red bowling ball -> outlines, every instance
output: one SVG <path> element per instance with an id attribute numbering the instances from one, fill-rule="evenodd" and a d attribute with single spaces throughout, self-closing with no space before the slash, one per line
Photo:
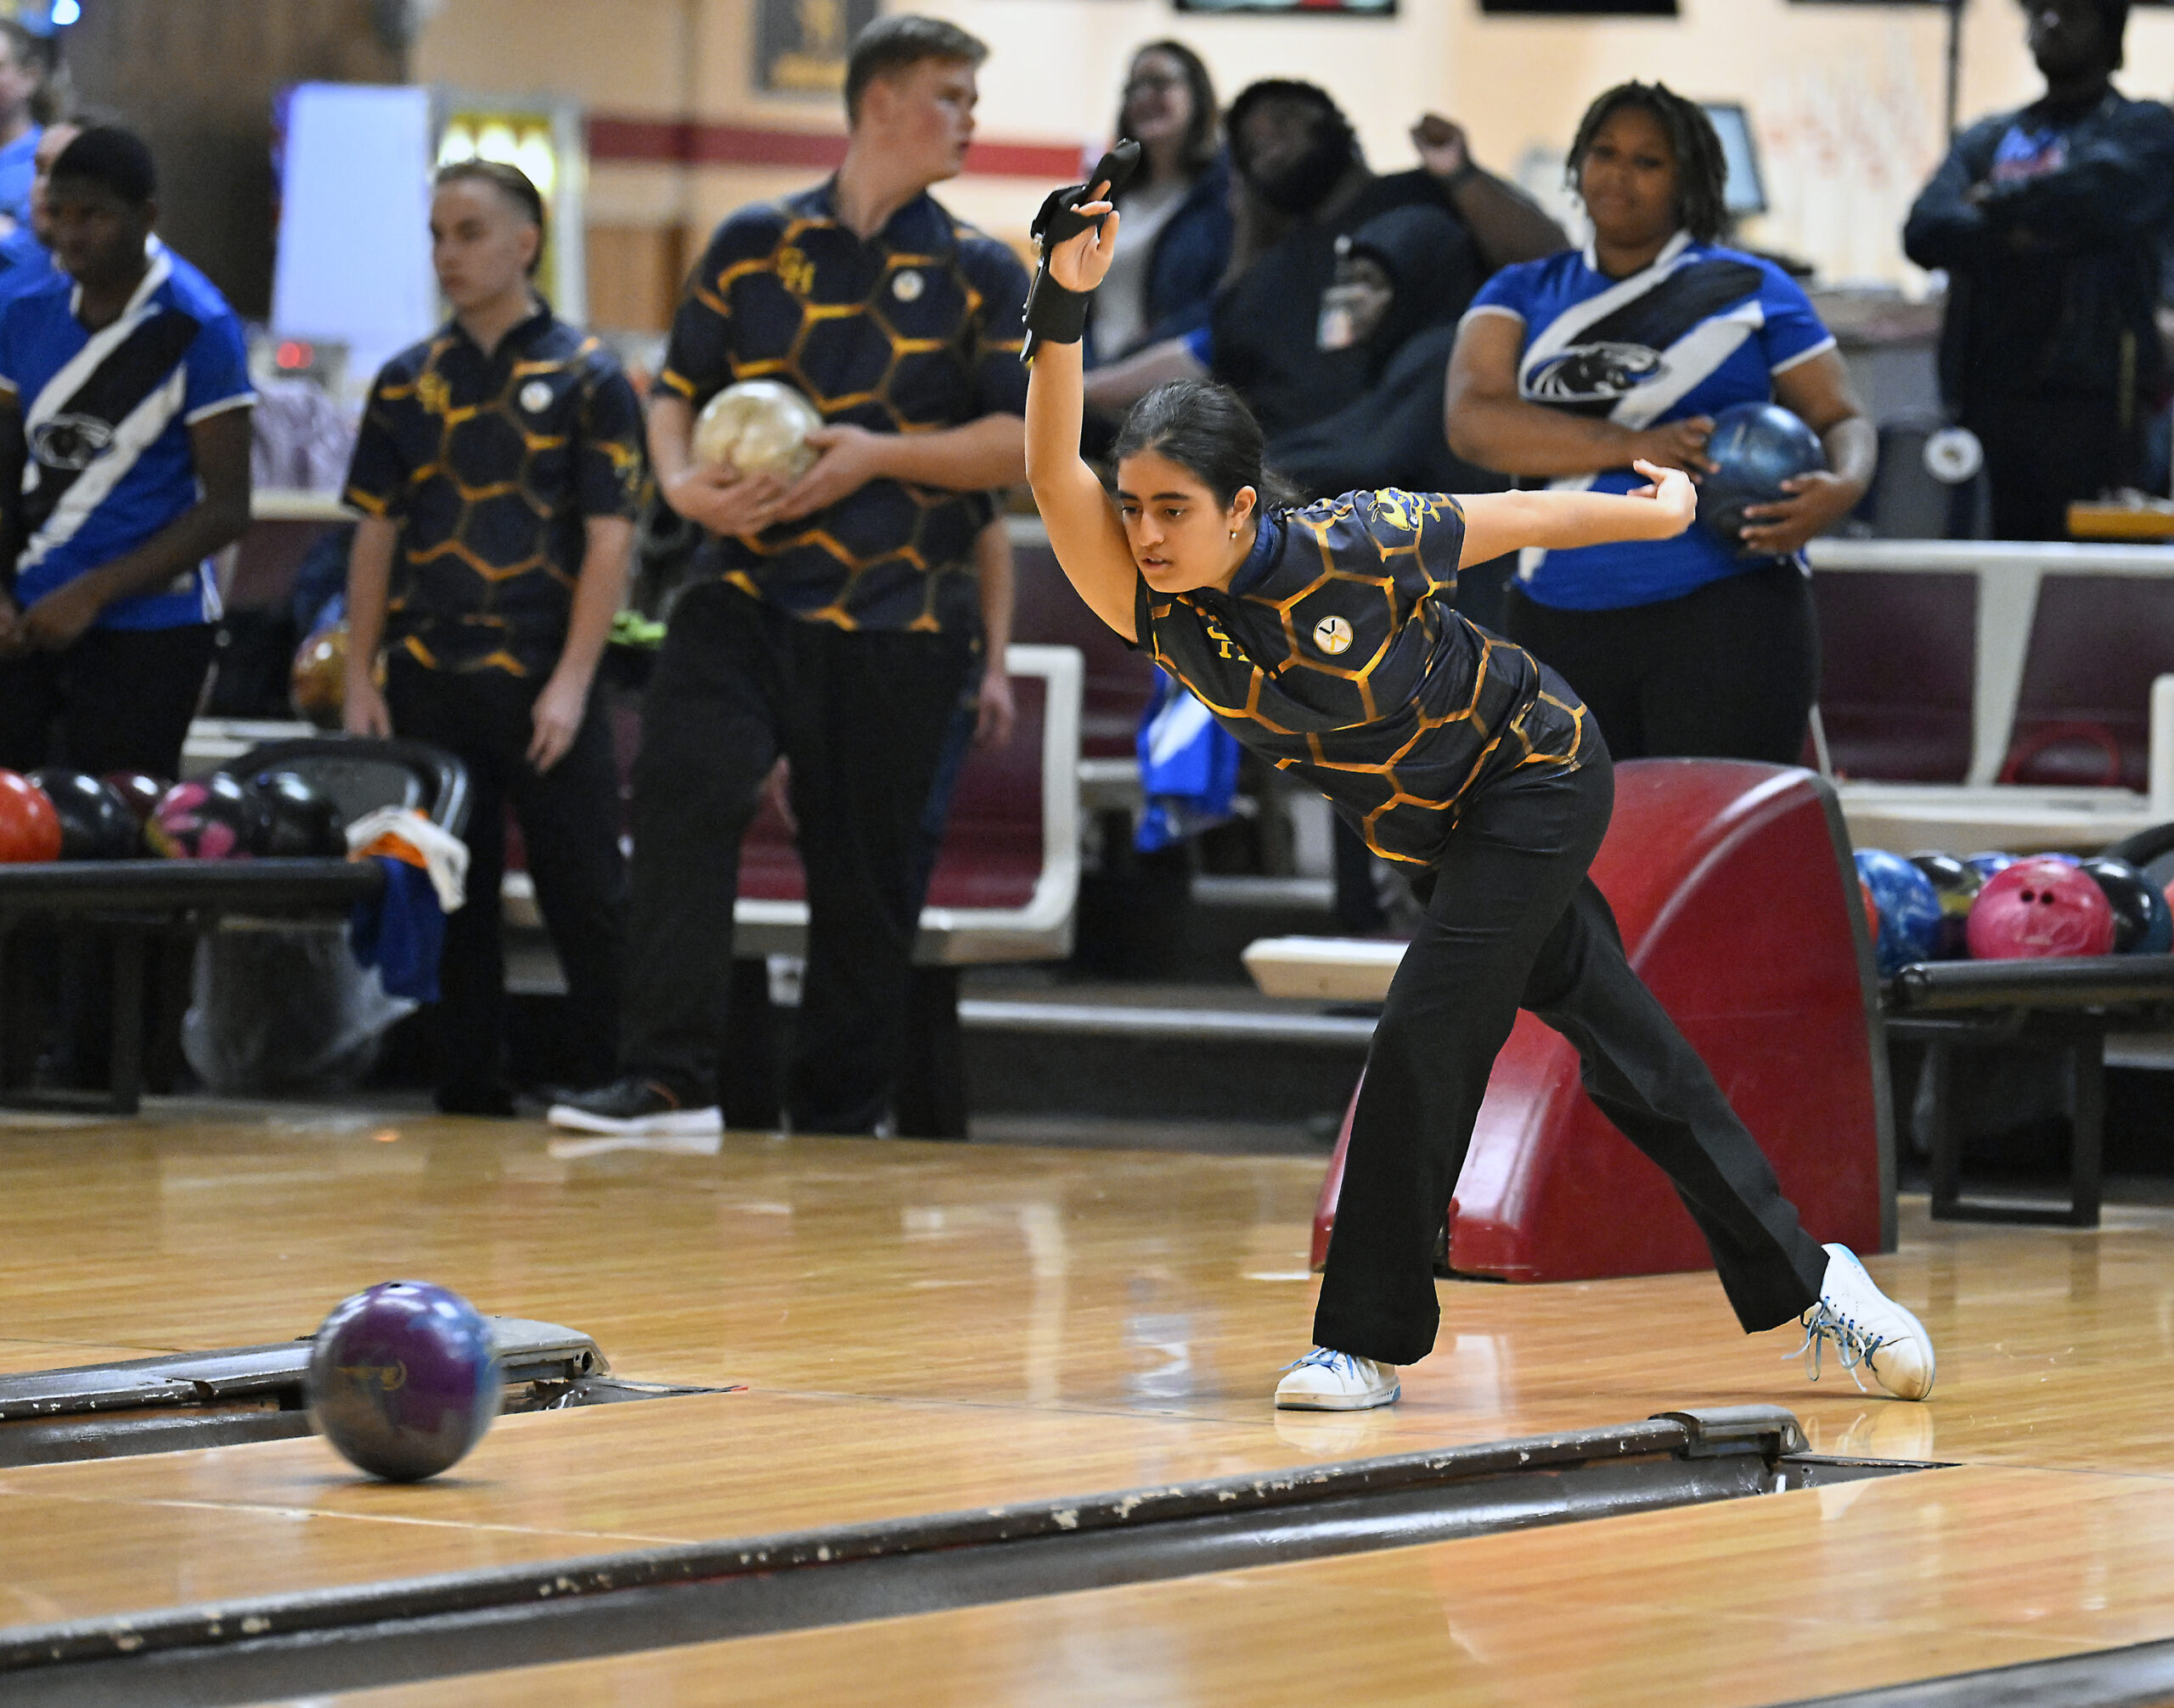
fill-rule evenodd
<path id="1" fill-rule="evenodd" d="M 62 830 L 59 817 L 50 799 L 23 775 L 0 769 L 0 863 L 25 863 L 58 860 L 62 848 Z"/>
<path id="2" fill-rule="evenodd" d="M 2096 882 L 2079 867 L 2057 860 L 2035 859 L 2012 864 L 1987 880 L 1971 909 L 1966 927 L 1969 955 L 1977 960 L 2101 955 L 2113 953 L 2115 924 L 2113 910 Z"/>

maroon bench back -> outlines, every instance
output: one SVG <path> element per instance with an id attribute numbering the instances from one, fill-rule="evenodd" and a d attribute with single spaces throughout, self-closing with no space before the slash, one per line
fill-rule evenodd
<path id="1" fill-rule="evenodd" d="M 2148 786 L 2149 704 L 2153 679 L 2174 669 L 2174 580 L 2124 576 L 2047 575 L 2042 580 L 2010 745 L 2001 781 L 2047 785 Z"/>
<path id="2" fill-rule="evenodd" d="M 1968 774 L 1971 756 L 1977 581 L 1971 574 L 1840 572 L 1814 575 L 1812 585 L 1821 631 L 1820 714 L 1833 764 L 1842 776 L 1867 780 L 1960 783 Z"/>

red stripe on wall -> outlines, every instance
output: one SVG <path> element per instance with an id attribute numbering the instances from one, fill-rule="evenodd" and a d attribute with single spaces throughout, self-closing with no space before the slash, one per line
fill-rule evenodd
<path id="1" fill-rule="evenodd" d="M 592 161 L 602 162 L 785 166 L 831 170 L 842 159 L 847 141 L 842 134 L 681 121 L 597 115 L 588 119 L 589 149 Z M 1081 162 L 1081 149 L 1063 144 L 995 141 L 972 144 L 965 167 L 969 173 L 1058 181 L 1078 173 Z"/>

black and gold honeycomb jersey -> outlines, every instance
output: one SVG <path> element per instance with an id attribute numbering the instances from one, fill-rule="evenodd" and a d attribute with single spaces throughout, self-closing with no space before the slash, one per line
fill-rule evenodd
<path id="1" fill-rule="evenodd" d="M 988 414 L 1024 414 L 1026 376 L 1019 361 L 1027 273 L 1007 246 L 955 219 L 925 193 L 904 206 L 865 241 L 836 217 L 830 184 L 734 214 L 716 230 L 676 316 L 661 380 L 698 407 L 731 382 L 767 377 L 793 384 L 830 422 L 904 434 L 963 426 Z M 969 571 L 973 539 L 994 513 L 992 497 L 878 479 L 804 520 L 775 525 L 752 544 L 736 538 L 713 541 L 705 559 L 733 583 L 802 617 L 844 628 L 972 632 L 978 625 L 977 594 Z"/>
<path id="2" fill-rule="evenodd" d="M 1465 529 L 1457 501 L 1448 496 L 1384 490 L 1324 499 L 1267 520 L 1229 590 L 1162 594 L 1139 582 L 1135 619 L 1140 640 L 1243 745 L 1320 790 L 1379 855 L 1420 865 L 1439 858 L 1462 799 L 1490 781 L 1520 766 L 1576 769 L 1591 727 L 1583 707 L 1565 685 L 1522 649 L 1479 629 L 1450 609 Z"/>
<path id="3" fill-rule="evenodd" d="M 386 641 L 429 668 L 547 676 L 564 646 L 590 516 L 636 517 L 645 475 L 639 403 L 617 361 L 600 342 L 542 310 L 511 330 L 487 357 L 456 321 L 387 362 L 373 385 L 343 496 L 351 507 L 398 522 L 400 535 L 387 612 Z"/>

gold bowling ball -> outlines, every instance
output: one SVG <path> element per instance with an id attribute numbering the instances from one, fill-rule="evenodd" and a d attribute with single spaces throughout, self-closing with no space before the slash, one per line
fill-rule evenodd
<path id="1" fill-rule="evenodd" d="M 335 730 L 342 726 L 347 630 L 344 622 L 315 632 L 304 640 L 296 654 L 290 676 L 291 696 L 296 712 L 323 730 Z"/>

